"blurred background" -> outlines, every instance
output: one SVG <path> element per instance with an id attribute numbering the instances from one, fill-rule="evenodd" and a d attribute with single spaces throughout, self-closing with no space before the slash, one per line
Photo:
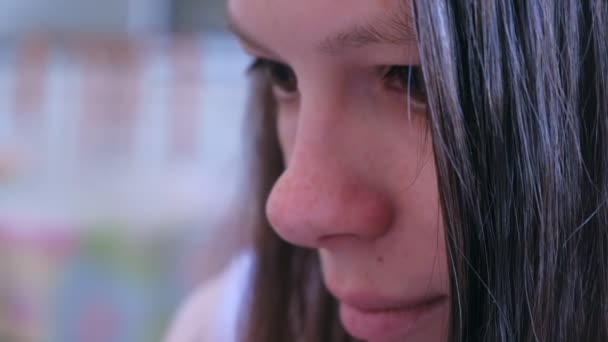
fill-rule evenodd
<path id="1" fill-rule="evenodd" d="M 238 214 L 245 173 L 242 135 L 247 83 L 243 73 L 249 61 L 240 51 L 237 43 L 224 29 L 223 0 L 0 0 L 0 342 L 161 341 L 179 304 L 200 283 L 217 273 L 242 246 L 248 222 Z"/>

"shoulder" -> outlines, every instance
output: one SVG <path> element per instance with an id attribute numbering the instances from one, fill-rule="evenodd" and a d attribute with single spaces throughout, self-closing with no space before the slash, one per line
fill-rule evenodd
<path id="1" fill-rule="evenodd" d="M 253 255 L 250 251 L 237 256 L 226 269 L 218 276 L 205 283 L 191 295 L 178 312 L 167 337 L 166 342 L 175 342 L 236 341 L 236 333 L 243 302 L 250 282 Z"/>

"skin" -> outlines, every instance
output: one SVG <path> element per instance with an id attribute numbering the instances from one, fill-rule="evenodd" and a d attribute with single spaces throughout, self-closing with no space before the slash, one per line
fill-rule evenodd
<path id="1" fill-rule="evenodd" d="M 440 211 L 436 175 L 424 101 L 411 95 L 397 82 L 384 80 L 382 72 L 391 65 L 418 65 L 420 61 L 415 36 L 367 45 L 363 41 L 344 43 L 354 27 L 376 22 L 377 31 L 387 31 L 397 13 L 405 25 L 400 29 L 406 35 L 405 27 L 411 27 L 410 4 L 391 0 L 229 0 L 228 7 L 230 20 L 246 51 L 253 56 L 287 64 L 297 80 L 297 91 L 289 92 L 279 86 L 273 87 L 279 104 L 278 134 L 287 167 L 275 185 L 267 203 L 267 217 L 280 236 L 291 243 L 318 250 L 326 286 L 340 303 L 343 323 L 351 335 L 374 342 L 403 341 L 446 341 L 449 313 L 449 281 L 443 225 Z M 438 297 L 438 302 L 409 328 L 388 327 L 381 333 L 363 334 L 346 321 L 344 308 L 355 303 L 374 307 L 405 306 Z M 343 40 L 330 39 L 338 34 Z"/>

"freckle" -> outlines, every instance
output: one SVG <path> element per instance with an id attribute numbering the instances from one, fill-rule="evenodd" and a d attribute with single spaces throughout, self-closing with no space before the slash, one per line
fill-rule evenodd
<path id="1" fill-rule="evenodd" d="M 377 261 L 380 263 L 383 263 L 384 262 L 384 258 L 382 256 L 378 256 L 380 257 L 377 257 Z"/>

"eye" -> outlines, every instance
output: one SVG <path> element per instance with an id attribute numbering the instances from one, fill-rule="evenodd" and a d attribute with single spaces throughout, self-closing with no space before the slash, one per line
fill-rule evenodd
<path id="1" fill-rule="evenodd" d="M 250 69 L 251 70 L 261 70 L 267 74 L 273 87 L 277 96 L 282 97 L 288 97 L 293 95 L 298 92 L 298 82 L 295 73 L 290 66 L 283 63 L 273 61 L 268 59 L 258 58 L 254 62 Z"/>
<path id="2" fill-rule="evenodd" d="M 392 90 L 406 93 L 413 99 L 422 102 L 426 102 L 426 94 L 424 80 L 421 68 L 417 66 L 391 66 L 384 69 L 383 78 L 387 83 L 387 87 Z"/>

